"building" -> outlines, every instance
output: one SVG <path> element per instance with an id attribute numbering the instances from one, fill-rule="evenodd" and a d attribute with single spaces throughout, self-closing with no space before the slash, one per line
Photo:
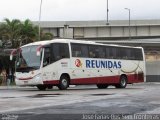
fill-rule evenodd
<path id="1" fill-rule="evenodd" d="M 53 21 L 55 22 L 49 21 L 45 22 L 41 22 L 41 26 L 44 30 L 44 31 L 53 33 L 55 37 L 65 38 L 84 39 L 99 39 L 103 40 L 114 39 L 129 39 L 130 36 L 132 39 L 147 38 L 160 38 L 160 20 L 131 20 L 130 24 L 130 28 L 129 26 L 129 22 L 126 20 L 115 20 L 109 22 L 109 25 L 106 25 L 106 21 L 68 21 L 64 22 L 60 21 L 59 22 Z M 35 22 L 33 23 L 37 24 L 39 23 Z M 130 29 L 130 34 L 129 31 L 129 27 Z"/>
<path id="2" fill-rule="evenodd" d="M 44 32 L 49 32 L 53 34 L 55 38 L 64 38 L 81 39 L 90 40 L 98 42 L 113 44 L 122 44 L 136 46 L 140 46 L 144 47 L 146 55 L 146 59 L 149 60 L 156 59 L 160 60 L 160 20 L 131 20 L 129 25 L 129 20 L 111 20 L 113 21 L 109 21 L 109 25 L 105 23 L 107 22 L 105 21 L 45 21 L 47 22 L 43 21 L 39 25 L 43 28 Z M 38 25 L 38 22 L 34 22 L 34 24 Z"/>

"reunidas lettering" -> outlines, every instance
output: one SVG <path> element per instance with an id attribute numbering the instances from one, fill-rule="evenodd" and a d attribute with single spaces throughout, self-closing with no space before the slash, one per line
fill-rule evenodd
<path id="1" fill-rule="evenodd" d="M 86 60 L 86 68 L 121 68 L 121 61 L 111 61 L 97 60 Z"/>

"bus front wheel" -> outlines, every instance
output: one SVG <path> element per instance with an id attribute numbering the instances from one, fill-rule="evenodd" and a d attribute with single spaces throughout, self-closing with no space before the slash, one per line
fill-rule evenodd
<path id="1" fill-rule="evenodd" d="M 127 77 L 125 76 L 121 76 L 120 79 L 119 84 L 116 84 L 115 87 L 118 88 L 126 88 L 127 84 Z"/>
<path id="2" fill-rule="evenodd" d="M 63 75 L 62 77 L 61 75 L 60 81 L 58 87 L 60 90 L 66 90 L 69 86 L 69 78 L 67 76 Z"/>
<path id="3" fill-rule="evenodd" d="M 104 89 L 108 87 L 108 84 L 97 84 L 97 87 L 100 89 Z"/>

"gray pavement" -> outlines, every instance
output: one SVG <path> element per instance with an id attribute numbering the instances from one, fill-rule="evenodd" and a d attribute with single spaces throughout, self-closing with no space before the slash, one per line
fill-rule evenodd
<path id="1" fill-rule="evenodd" d="M 67 90 L 61 91 L 56 88 L 51 90 L 43 91 L 39 91 L 35 88 L 29 87 L 16 87 L 18 86 L 10 87 L 6 87 L 4 86 L 0 87 L 0 105 L 1 107 L 0 112 L 3 116 L 0 117 L 4 118 L 10 115 L 9 117 L 14 117 L 19 119 L 28 120 L 32 120 L 59 119 L 63 120 L 70 119 L 87 119 L 92 118 L 96 119 L 95 116 L 97 117 L 101 115 L 101 117 L 107 117 L 104 115 L 118 115 L 117 118 L 122 119 L 122 115 L 136 115 L 134 114 L 151 115 L 160 114 L 160 95 L 159 97 L 160 89 L 160 83 L 142 83 L 140 84 L 128 85 L 126 89 L 115 89 L 114 87 L 110 87 L 107 89 L 97 89 L 95 85 L 87 86 L 78 86 L 70 88 Z M 157 119 L 160 119 L 160 117 L 156 116 Z M 107 118 L 111 120 L 111 117 Z"/>

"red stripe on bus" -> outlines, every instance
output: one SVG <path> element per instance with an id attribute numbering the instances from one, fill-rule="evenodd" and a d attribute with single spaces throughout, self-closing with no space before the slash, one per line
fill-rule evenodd
<path id="1" fill-rule="evenodd" d="M 43 84 L 49 84 L 58 85 L 59 84 L 59 80 L 46 80 L 48 81 L 43 81 Z"/>
<path id="2" fill-rule="evenodd" d="M 30 77 L 26 78 L 17 78 L 20 80 L 29 80 L 33 79 L 33 77 Z"/>
<path id="3" fill-rule="evenodd" d="M 80 78 L 72 79 L 70 80 L 70 84 L 80 85 L 93 84 L 115 84 L 119 83 L 120 78 L 119 74 L 118 76 L 108 76 L 100 77 L 84 78 Z M 139 73 L 141 74 L 131 74 L 127 75 L 128 83 L 133 83 L 144 82 L 144 77 L 143 73 Z M 46 80 L 48 81 L 43 81 L 44 84 L 50 84 L 57 85 L 59 84 L 59 80 Z"/>
<path id="4" fill-rule="evenodd" d="M 73 79 L 71 80 L 71 84 L 102 84 L 106 83 L 110 84 L 113 83 L 111 84 L 115 83 L 118 83 L 119 81 L 119 77 L 121 76 L 108 76 L 106 77 L 105 75 L 104 77 L 100 77 L 86 78 Z"/>

